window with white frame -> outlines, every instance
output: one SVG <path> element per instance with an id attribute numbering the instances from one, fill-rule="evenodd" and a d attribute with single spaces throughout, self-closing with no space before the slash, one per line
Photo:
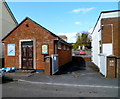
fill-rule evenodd
<path id="1" fill-rule="evenodd" d="M 62 49 L 62 45 L 59 41 L 58 44 L 58 49 Z"/>

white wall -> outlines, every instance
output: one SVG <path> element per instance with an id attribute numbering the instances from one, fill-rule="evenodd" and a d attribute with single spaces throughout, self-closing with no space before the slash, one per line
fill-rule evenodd
<path id="1" fill-rule="evenodd" d="M 101 18 L 109 18 L 120 17 L 120 12 L 116 11 L 116 12 L 104 13 L 101 14 Z"/>
<path id="2" fill-rule="evenodd" d="M 112 48 L 113 49 L 112 43 L 108 44 L 103 44 L 103 49 L 104 55 L 103 53 L 100 57 L 100 71 L 106 78 L 107 74 L 107 61 L 106 57 L 113 54 L 112 50 L 113 52 Z"/>
<path id="3" fill-rule="evenodd" d="M 3 3 L 3 2 L 0 1 L 0 13 L 3 13 L 1 14 L 0 15 L 0 34 L 1 32 L 0 37 L 0 58 L 1 58 L 3 51 L 2 50 L 2 46 L 1 39 L 5 36 L 17 25 L 13 20 L 10 14 Z"/>
<path id="4" fill-rule="evenodd" d="M 2 14 L 0 14 L 0 59 L 2 56 L 2 45 L 1 41 L 2 37 Z M 0 0 L 0 13 L 2 13 L 2 2 Z"/>
<path id="5" fill-rule="evenodd" d="M 0 14 L 0 41 L 2 37 L 2 14 Z M 0 0 L 0 13 L 3 13 L 1 12 L 2 10 L 2 5 L 1 7 L 2 3 Z"/>
<path id="6" fill-rule="evenodd" d="M 98 22 L 95 28 L 93 33 L 92 34 L 92 59 L 93 63 L 95 63 L 99 68 L 100 66 L 99 67 L 99 62 L 98 59 L 99 61 L 99 56 L 98 55 L 100 51 L 99 48 L 99 42 L 101 39 L 101 32 L 100 28 L 102 27 L 100 27 L 101 21 L 101 17 L 98 21 Z"/>

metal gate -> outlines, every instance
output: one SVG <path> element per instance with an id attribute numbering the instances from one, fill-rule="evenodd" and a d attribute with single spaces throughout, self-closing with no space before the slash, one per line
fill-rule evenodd
<path id="1" fill-rule="evenodd" d="M 56 71 L 57 73 L 59 69 L 58 62 L 58 54 L 53 54 L 51 55 L 52 61 L 52 75 L 56 73 Z"/>
<path id="2" fill-rule="evenodd" d="M 117 57 L 117 78 L 120 78 L 120 57 Z"/>
<path id="3" fill-rule="evenodd" d="M 100 59 L 100 71 L 106 78 L 106 68 L 107 70 L 106 65 L 107 65 L 106 62 L 107 62 L 106 59 L 106 55 L 102 53 L 100 55 L 99 53 Z"/>

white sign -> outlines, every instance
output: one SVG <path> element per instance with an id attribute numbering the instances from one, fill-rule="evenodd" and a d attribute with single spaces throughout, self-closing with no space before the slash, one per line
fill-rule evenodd
<path id="1" fill-rule="evenodd" d="M 15 56 L 15 44 L 8 44 L 8 56 Z"/>
<path id="2" fill-rule="evenodd" d="M 48 45 L 42 45 L 42 54 L 48 54 Z"/>

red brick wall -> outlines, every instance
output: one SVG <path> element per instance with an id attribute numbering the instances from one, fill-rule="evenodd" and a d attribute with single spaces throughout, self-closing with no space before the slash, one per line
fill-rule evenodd
<path id="1" fill-rule="evenodd" d="M 114 55 L 116 56 L 120 56 L 119 48 L 120 49 L 119 47 L 118 49 L 118 44 L 119 40 L 118 42 L 119 38 L 119 35 L 118 35 L 120 32 L 118 30 L 118 22 L 120 23 L 120 21 L 117 20 L 119 19 L 117 18 L 105 18 L 101 20 L 101 24 L 105 26 L 104 27 L 102 31 L 102 43 L 112 43 L 112 27 L 109 25 L 106 24 L 113 24 L 113 47 Z"/>
<path id="2" fill-rule="evenodd" d="M 5 67 L 9 67 L 16 66 L 18 69 L 19 67 L 19 42 L 20 40 L 29 39 L 35 39 L 36 41 L 36 68 L 41 70 L 44 69 L 44 55 L 41 54 L 41 45 L 44 44 L 48 44 L 49 46 L 49 56 L 51 56 L 51 54 L 54 54 L 54 41 L 56 38 L 56 37 L 52 35 L 45 29 L 41 27 L 37 24 L 36 24 L 32 21 L 30 19 L 26 19 L 20 26 L 13 31 L 12 32 L 4 41 L 5 43 L 5 49 L 4 53 L 5 61 L 4 60 L 5 64 Z M 58 51 L 59 57 L 59 64 L 61 65 L 68 62 L 68 61 L 72 58 L 70 54 L 71 52 L 61 50 L 60 52 L 60 50 Z M 16 44 L 16 51 L 15 56 L 7 56 L 7 44 Z M 30 25 L 28 26 L 30 27 L 26 27 L 26 24 Z"/>
<path id="3" fill-rule="evenodd" d="M 118 55 L 120 58 L 120 17 L 118 20 Z M 117 59 L 118 63 L 117 62 L 118 66 L 118 78 L 120 78 L 120 59 Z"/>
<path id="4" fill-rule="evenodd" d="M 37 69 L 44 69 L 44 55 L 41 54 L 41 45 L 44 44 L 48 44 L 49 46 L 49 55 L 53 54 L 54 52 L 54 41 L 55 37 L 51 35 L 50 34 L 50 33 L 41 27 L 40 27 L 32 21 L 30 19 L 26 19 L 28 20 L 24 20 L 26 21 L 20 25 L 19 28 L 18 28 L 12 32 L 9 36 L 10 37 L 8 37 L 4 40 L 5 44 L 5 67 L 6 67 L 10 66 L 8 67 L 17 66 L 15 67 L 19 68 L 19 40 L 28 39 L 35 39 L 36 41 L 36 65 Z M 7 56 L 7 44 L 16 44 L 16 56 Z M 30 25 L 28 26 L 30 27 L 26 27 L 26 24 Z"/>
<path id="5" fill-rule="evenodd" d="M 120 16 L 119 18 L 115 17 L 117 18 L 105 18 L 101 20 L 101 24 L 103 25 L 112 24 L 113 24 L 113 51 L 115 56 L 120 57 Z M 104 26 L 104 28 L 102 32 L 102 41 L 103 39 L 102 43 L 112 43 L 112 27 L 110 25 L 108 26 Z M 115 66 L 117 71 L 120 71 L 120 69 L 119 60 L 118 63 L 116 61 L 117 64 Z M 111 76 L 116 75 L 114 74 L 115 72 L 116 71 L 112 72 L 110 72 L 114 69 L 110 69 L 107 71 L 111 74 L 109 74 L 110 76 L 113 75 Z M 119 76 L 119 73 L 118 74 Z"/>
<path id="6" fill-rule="evenodd" d="M 118 55 L 120 58 L 120 18 L 118 18 Z"/>
<path id="7" fill-rule="evenodd" d="M 62 48 L 60 49 L 59 50 L 57 45 L 57 50 L 59 62 L 59 66 L 61 66 L 71 61 L 72 61 L 72 48 L 69 47 L 69 50 L 65 49 L 67 50 L 64 50 L 64 46 L 65 44 L 63 42 L 62 44 Z M 56 42 L 56 44 L 57 44 L 57 43 Z M 66 45 L 66 46 L 67 46 L 68 45 Z"/>

